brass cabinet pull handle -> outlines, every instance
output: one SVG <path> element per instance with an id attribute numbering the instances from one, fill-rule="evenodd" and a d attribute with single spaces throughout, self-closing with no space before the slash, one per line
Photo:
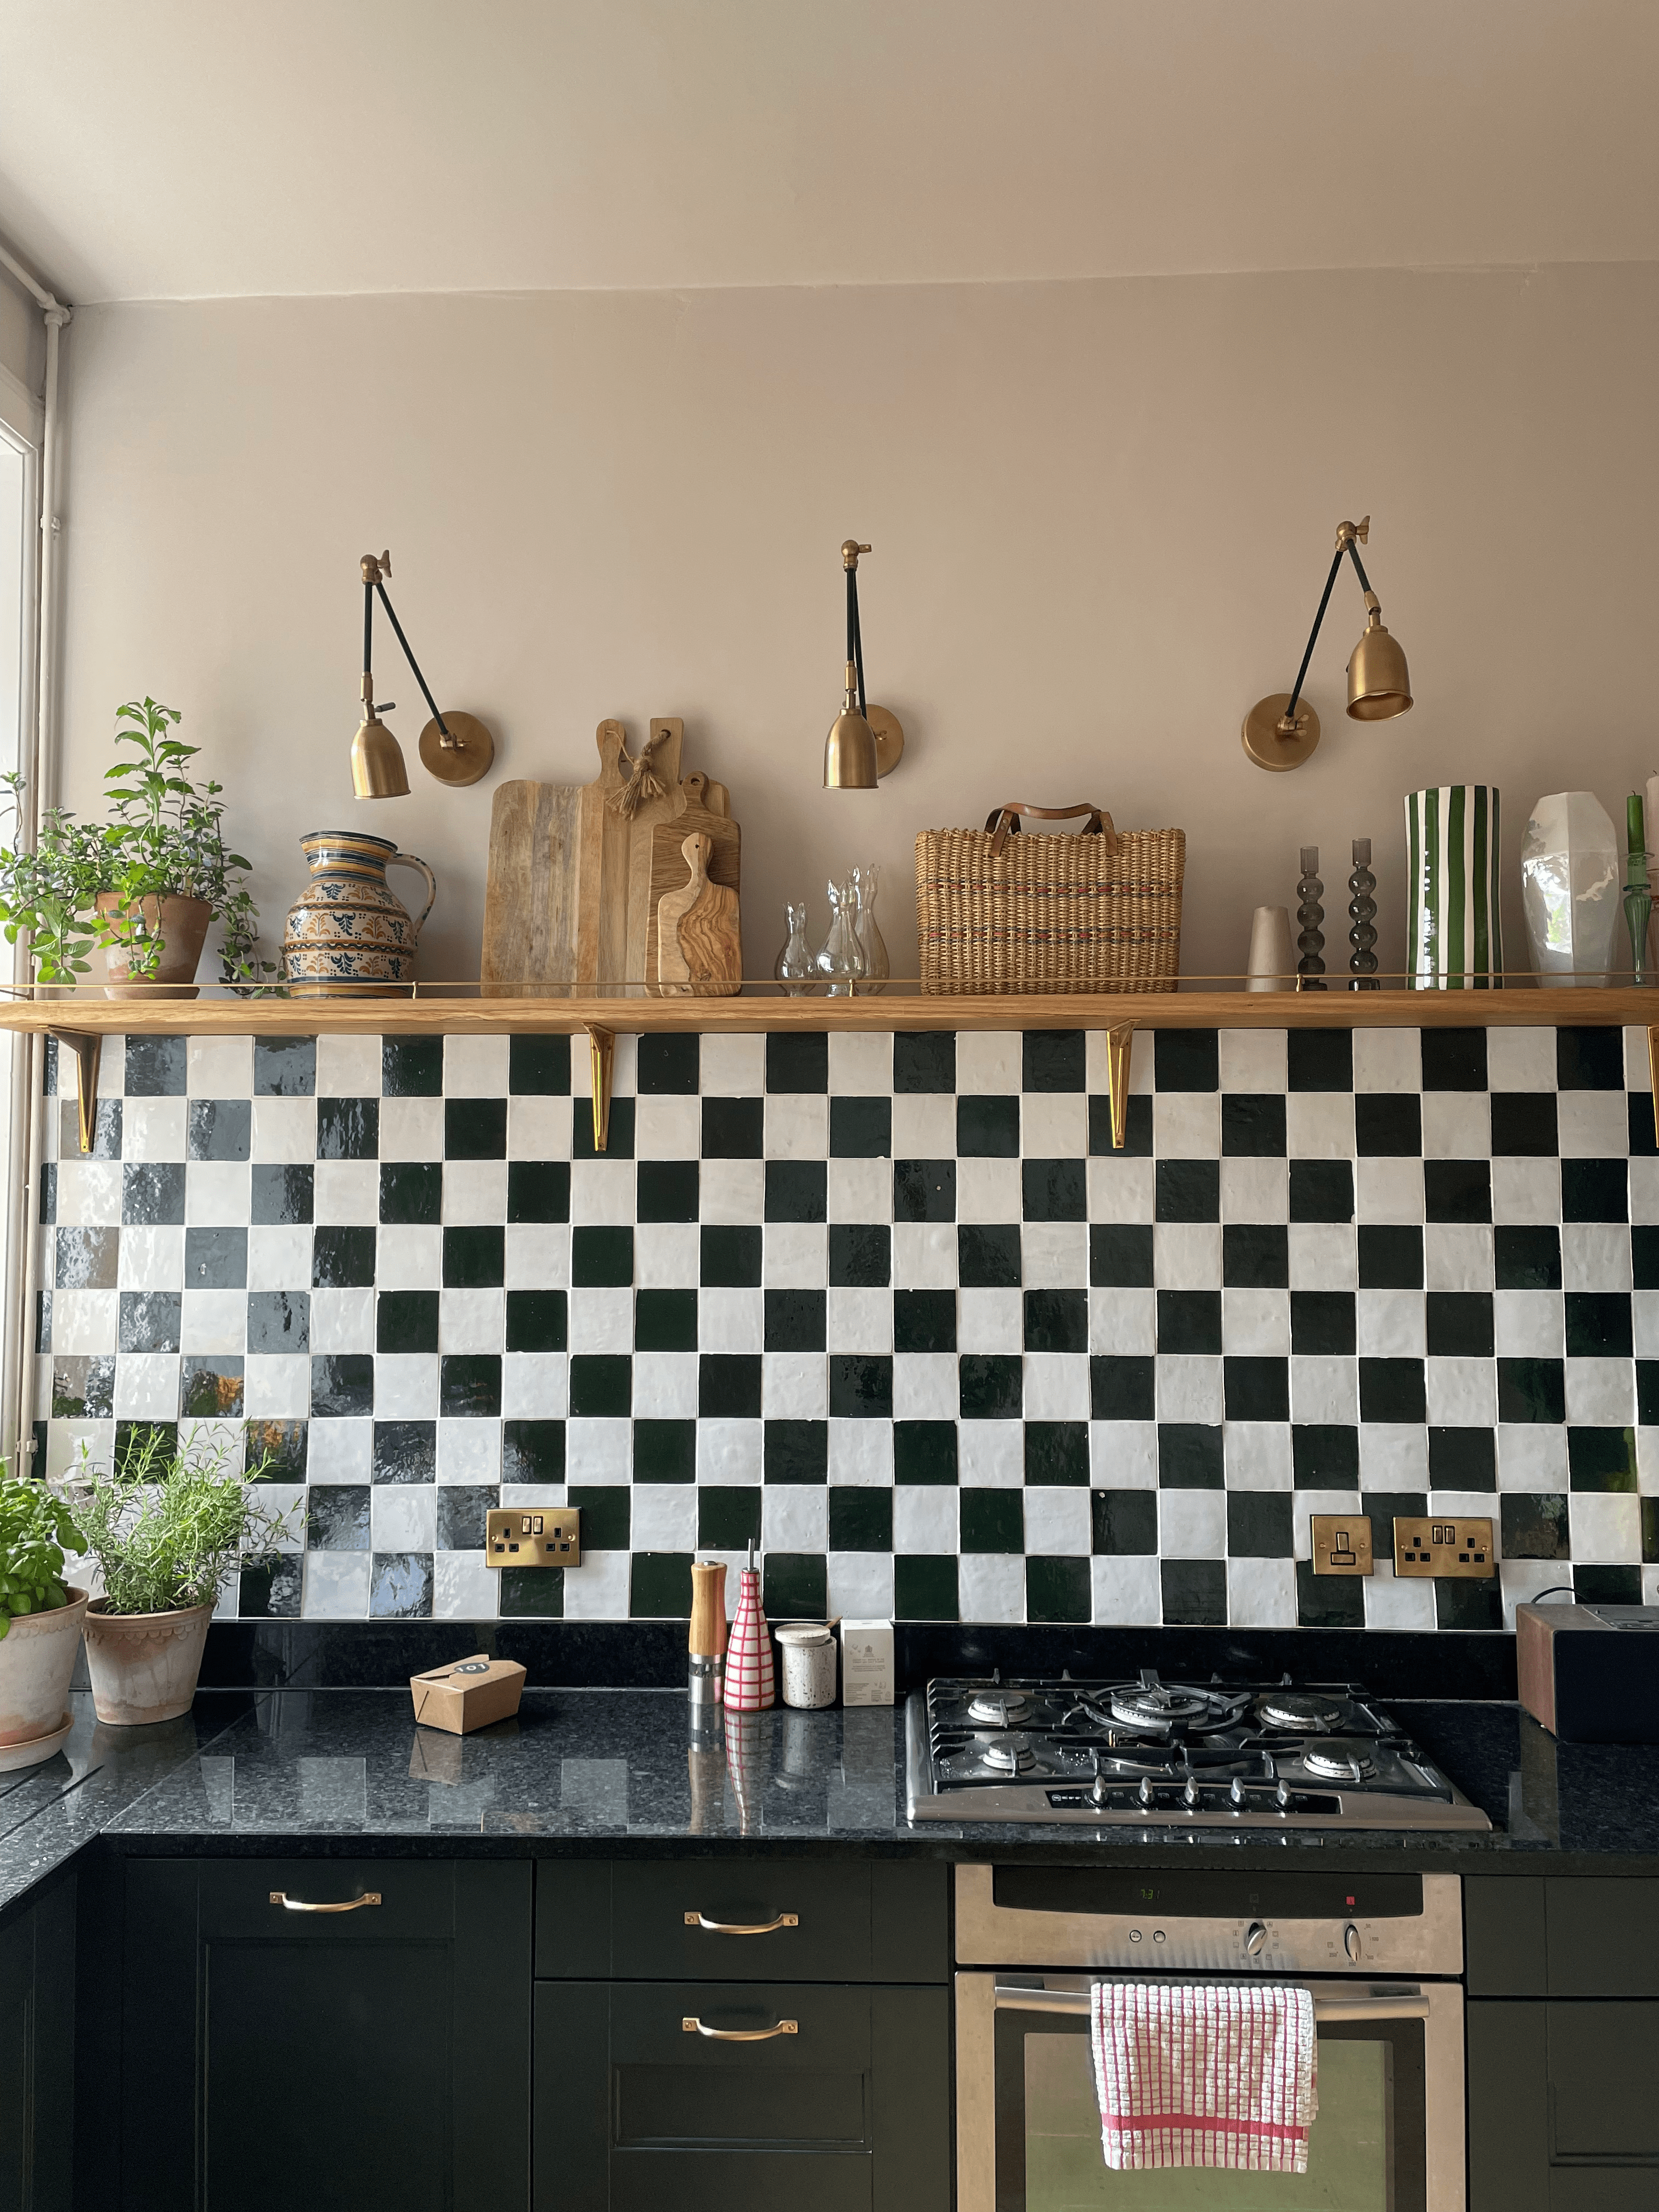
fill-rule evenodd
<path id="1" fill-rule="evenodd" d="M 707 2025 L 699 2017 L 688 2015 L 682 2018 L 683 2033 L 695 2033 L 708 2039 L 748 2043 L 799 2034 L 799 2022 L 793 2019 L 782 2019 L 772 2027 L 753 2030 L 726 2030 Z"/>
<path id="2" fill-rule="evenodd" d="M 698 1911 L 691 1910 L 684 1912 L 684 1921 L 686 1927 L 696 1927 L 707 1931 L 732 1936 L 759 1936 L 785 1929 L 799 1927 L 799 1914 L 784 1911 L 768 1923 L 750 1924 L 723 1923 L 708 1917 Z"/>
<path id="3" fill-rule="evenodd" d="M 350 1912 L 365 1906 L 380 1906 L 383 1896 L 379 1892 L 367 1893 L 354 1899 L 338 1902 L 310 1902 L 293 1898 L 280 1890 L 269 1893 L 270 1902 L 292 1912 L 333 1914 Z"/>

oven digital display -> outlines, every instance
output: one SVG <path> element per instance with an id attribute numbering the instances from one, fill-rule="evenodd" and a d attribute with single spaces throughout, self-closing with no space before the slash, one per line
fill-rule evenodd
<path id="1" fill-rule="evenodd" d="M 993 1902 L 1005 1909 L 1069 1914 L 1158 1915 L 1169 1918 L 1316 1920 L 1344 1921 L 1421 1917 L 1423 1910 L 1422 1877 L 1401 1874 L 1340 1875 L 1317 1868 L 1256 1873 L 1231 1869 L 1133 1870 L 1108 1868 L 999 1866 L 993 1869 Z"/>

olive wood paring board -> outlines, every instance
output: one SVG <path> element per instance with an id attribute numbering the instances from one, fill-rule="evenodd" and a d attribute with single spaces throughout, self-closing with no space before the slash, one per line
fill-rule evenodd
<path id="1" fill-rule="evenodd" d="M 664 994 L 730 995 L 740 989 L 742 966 L 737 890 L 711 881 L 708 872 L 714 845 L 707 832 L 693 829 L 682 840 L 681 854 L 687 878 L 684 884 L 665 893 L 656 909 L 657 964 L 660 988 Z M 678 834 L 684 817 L 672 826 Z"/>
<path id="2" fill-rule="evenodd" d="M 683 888 L 688 881 L 688 864 L 682 849 L 686 836 L 699 830 L 712 841 L 707 874 L 711 883 L 737 894 L 740 891 L 740 828 L 727 817 L 728 797 L 724 787 L 714 785 L 698 770 L 682 781 L 683 810 L 669 822 L 658 823 L 653 831 L 649 876 L 649 919 L 642 973 L 649 984 L 665 980 L 660 964 L 659 915 L 663 897 Z M 718 809 L 708 803 L 717 797 L 721 803 Z"/>

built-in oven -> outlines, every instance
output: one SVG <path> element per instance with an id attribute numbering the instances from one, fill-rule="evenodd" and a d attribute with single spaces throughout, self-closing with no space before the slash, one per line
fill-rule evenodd
<path id="1" fill-rule="evenodd" d="M 974 1865 L 957 1869 L 956 2068 L 958 2212 L 1462 2212 L 1466 2202 L 1461 1887 L 1455 1875 L 1390 1874 L 1348 1877 L 1319 1869 L 1254 1872 Z M 1232 1981 L 1263 1978 L 1297 1984 L 1312 1992 L 1316 2025 L 1318 2105 L 1304 2176 L 1196 2169 L 1119 2172 L 1105 2166 L 1090 2044 L 1090 1987 L 1099 1979 Z"/>

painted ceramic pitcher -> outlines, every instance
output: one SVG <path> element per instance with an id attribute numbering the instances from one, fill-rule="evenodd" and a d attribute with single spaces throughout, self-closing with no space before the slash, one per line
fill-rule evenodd
<path id="1" fill-rule="evenodd" d="M 288 914 L 283 939 L 283 970 L 293 996 L 392 995 L 410 979 L 421 929 L 436 898 L 434 873 L 422 860 L 399 852 L 392 841 L 356 831 L 313 831 L 300 841 L 312 871 L 312 882 Z M 386 869 L 394 863 L 416 870 L 424 879 L 428 897 L 417 917 L 413 919 L 386 882 Z"/>

